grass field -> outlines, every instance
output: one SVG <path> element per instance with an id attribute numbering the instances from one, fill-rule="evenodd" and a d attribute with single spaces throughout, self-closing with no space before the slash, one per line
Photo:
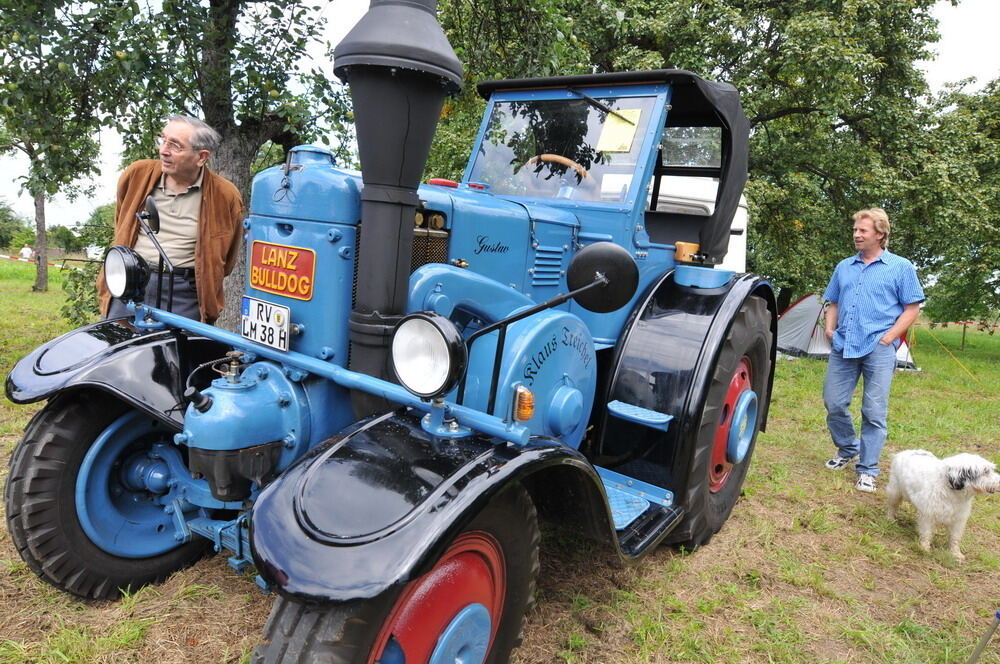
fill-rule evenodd
<path id="1" fill-rule="evenodd" d="M 967 561 L 959 565 L 943 548 L 943 533 L 937 535 L 930 555 L 917 549 L 912 508 L 904 508 L 901 522 L 885 518 L 883 496 L 854 492 L 851 472 L 829 472 L 820 467 L 833 450 L 826 434 L 820 392 L 825 362 L 782 359 L 777 366 L 769 429 L 761 435 L 742 498 L 725 528 L 709 545 L 691 554 L 661 547 L 637 566 L 620 569 L 603 553 L 555 528 L 547 531 L 536 607 L 529 615 L 525 641 L 515 660 L 522 663 L 685 663 L 690 662 L 964 664 L 1000 605 L 1000 495 L 978 497 L 963 543 Z M 4 527 L 0 528 L 0 664 L 85 662 L 148 663 L 245 663 L 268 613 L 270 599 L 259 593 L 250 578 L 233 575 L 220 555 L 116 602 L 81 602 L 39 581 L 19 558 Z M 968 450 L 1000 462 L 1000 335 L 969 331 L 965 350 L 960 352 L 961 328 L 918 330 L 914 354 L 923 371 L 898 374 L 893 385 L 888 453 L 921 447 L 940 455 Z M 0 368 L 5 374 L 16 360 L 38 344 L 68 329 L 56 314 L 62 299 L 59 274 L 52 272 L 50 293 L 31 294 L 31 267 L 0 260 Z M 7 459 L 36 406 L 18 406 L 0 401 L 0 455 Z M 1000 664 L 1000 633 L 980 659 L 981 664 Z"/>

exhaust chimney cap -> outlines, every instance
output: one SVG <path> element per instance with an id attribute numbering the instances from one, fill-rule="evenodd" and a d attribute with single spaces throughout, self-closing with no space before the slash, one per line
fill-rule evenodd
<path id="1" fill-rule="evenodd" d="M 464 71 L 436 18 L 437 0 L 372 0 L 369 10 L 338 45 L 334 51 L 335 74 L 345 83 L 349 82 L 352 66 L 375 66 L 407 69 L 438 77 L 450 93 L 457 92 L 462 83 Z"/>

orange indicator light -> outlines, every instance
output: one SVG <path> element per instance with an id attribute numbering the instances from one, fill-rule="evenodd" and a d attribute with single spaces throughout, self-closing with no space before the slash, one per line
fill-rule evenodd
<path id="1" fill-rule="evenodd" d="M 518 385 L 516 389 L 514 416 L 515 421 L 525 421 L 529 420 L 533 417 L 535 408 L 535 399 L 533 393 L 526 387 L 522 385 Z"/>

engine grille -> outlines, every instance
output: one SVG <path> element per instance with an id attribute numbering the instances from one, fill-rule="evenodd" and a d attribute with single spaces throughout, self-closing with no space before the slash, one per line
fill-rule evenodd
<path id="1" fill-rule="evenodd" d="M 413 245 L 410 272 L 428 263 L 446 263 L 448 259 L 448 232 L 443 230 L 437 230 L 422 228 L 414 228 Z"/>

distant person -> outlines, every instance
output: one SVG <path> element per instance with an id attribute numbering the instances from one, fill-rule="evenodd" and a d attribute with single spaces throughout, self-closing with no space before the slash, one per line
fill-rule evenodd
<path id="1" fill-rule="evenodd" d="M 838 454 L 826 462 L 825 468 L 838 471 L 856 458 L 856 490 L 875 493 L 881 453 L 887 434 L 888 398 L 896 364 L 896 348 L 901 337 L 919 314 L 919 305 L 925 298 L 912 263 L 887 251 L 890 223 L 886 212 L 880 208 L 862 209 L 854 215 L 853 240 L 858 253 L 842 261 L 837 266 L 823 298 L 830 302 L 826 317 L 826 333 L 832 345 L 823 393 L 827 414 L 827 424 Z M 862 375 L 864 379 L 860 438 L 856 435 L 852 417 L 848 409 L 855 389 Z"/>
<path id="2" fill-rule="evenodd" d="M 211 323 L 217 319 L 224 305 L 223 278 L 234 268 L 240 247 L 244 210 L 241 195 L 232 183 L 209 169 L 206 164 L 221 140 L 219 133 L 200 120 L 185 116 L 170 117 L 156 141 L 160 160 L 138 160 L 126 168 L 118 182 L 114 244 L 132 247 L 148 262 L 153 272 L 145 293 L 144 303 L 156 305 L 157 284 L 162 281 L 163 307 L 166 307 L 170 275 L 156 273 L 159 257 L 154 245 L 139 229 L 136 212 L 144 208 L 147 195 L 153 195 L 159 212 L 160 228 L 157 238 L 173 265 L 173 312 L 193 319 Z M 111 298 L 102 271 L 98 278 L 99 306 L 106 319 L 130 315 L 123 302 Z"/>
<path id="3" fill-rule="evenodd" d="M 19 250 L 19 257 L 23 260 L 30 261 L 32 258 L 34 253 L 32 248 L 27 243 Z"/>

